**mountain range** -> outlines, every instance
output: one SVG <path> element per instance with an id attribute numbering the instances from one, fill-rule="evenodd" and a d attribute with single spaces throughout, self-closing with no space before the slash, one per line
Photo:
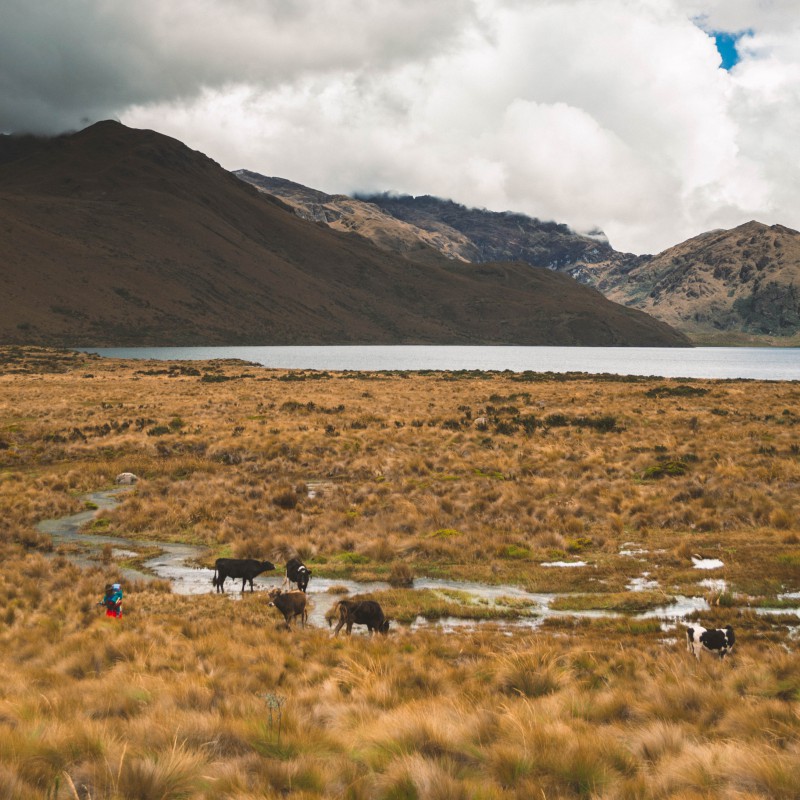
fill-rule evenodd
<path id="1" fill-rule="evenodd" d="M 562 224 L 541 221 L 522 214 L 471 208 L 430 196 L 415 197 L 386 194 L 354 196 L 331 195 L 282 179 L 241 170 L 234 174 L 265 192 L 282 199 L 304 218 L 323 223 L 337 230 L 358 232 L 385 250 L 402 252 L 413 259 L 421 241 L 452 259 L 475 263 L 511 260 L 566 273 L 623 305 L 643 310 L 691 337 L 695 342 L 714 344 L 800 344 L 800 233 L 781 225 L 769 226 L 753 221 L 729 230 L 707 232 L 656 255 L 637 255 L 616 251 L 599 231 L 583 236 Z"/>
<path id="2" fill-rule="evenodd" d="M 49 138 L 0 135 L 0 343 L 44 344 L 61 346 L 387 343 L 687 346 L 688 340 L 670 326 L 641 311 L 620 305 L 557 269 L 534 269 L 516 256 L 475 260 L 463 235 L 464 254 L 444 252 L 435 232 L 406 239 L 404 247 L 379 246 L 363 229 L 333 226 L 295 212 L 296 206 L 253 187 L 206 156 L 167 136 L 106 121 L 72 134 Z M 569 232 L 555 225 L 558 236 Z"/>

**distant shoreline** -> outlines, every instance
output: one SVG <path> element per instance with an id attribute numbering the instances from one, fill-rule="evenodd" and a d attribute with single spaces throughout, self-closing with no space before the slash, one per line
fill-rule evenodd
<path id="1" fill-rule="evenodd" d="M 699 379 L 800 380 L 800 348 L 724 348 L 566 347 L 472 346 L 376 345 L 368 346 L 348 345 L 344 346 L 274 347 L 187 347 L 75 348 L 81 351 L 114 358 L 171 361 L 234 359 L 268 368 L 343 371 L 508 371 L 516 373 L 579 373 Z"/>

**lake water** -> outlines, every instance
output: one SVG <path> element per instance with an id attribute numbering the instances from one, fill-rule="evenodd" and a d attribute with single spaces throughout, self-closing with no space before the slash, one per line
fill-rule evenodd
<path id="1" fill-rule="evenodd" d="M 469 346 L 279 346 L 78 348 L 83 351 L 114 358 L 168 360 L 240 359 L 269 368 L 352 371 L 401 370 L 472 370 L 525 372 L 572 372 L 688 378 L 783 380 L 800 380 L 800 348 L 741 348 L 719 347 L 672 348 Z"/>

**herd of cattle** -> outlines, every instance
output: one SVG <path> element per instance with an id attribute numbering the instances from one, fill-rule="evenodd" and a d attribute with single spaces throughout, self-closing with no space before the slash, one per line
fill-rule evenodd
<path id="1" fill-rule="evenodd" d="M 307 585 L 313 573 L 297 558 L 291 558 L 287 563 L 283 586 L 295 584 L 298 588 L 287 592 L 280 588 L 269 589 L 270 605 L 278 609 L 283 615 L 289 629 L 293 620 L 299 619 L 304 627 L 307 620 Z M 376 600 L 354 598 L 340 600 L 336 605 L 333 618 L 338 614 L 338 622 L 334 632 L 336 636 L 343 626 L 349 636 L 354 624 L 366 625 L 371 636 L 374 630 L 385 635 L 389 629 L 389 622 Z M 224 592 L 224 583 L 227 578 L 242 579 L 242 593 L 248 581 L 253 592 L 253 579 L 262 573 L 276 569 L 274 563 L 252 559 L 221 558 L 216 561 L 212 584 L 218 592 Z M 702 649 L 717 654 L 721 660 L 732 650 L 735 640 L 733 628 L 729 625 L 722 629 L 707 629 L 697 625 L 687 628 L 687 649 L 699 660 Z"/>
<path id="2" fill-rule="evenodd" d="M 307 588 L 312 572 L 297 558 L 291 558 L 287 563 L 283 586 L 296 584 L 297 589 L 286 591 L 281 588 L 269 589 L 270 605 L 276 608 L 283 614 L 288 629 L 297 618 L 304 627 L 307 620 Z M 389 623 L 379 603 L 373 600 L 355 597 L 341 600 L 336 604 L 334 616 L 339 617 L 334 633 L 337 636 L 342 627 L 346 627 L 346 633 L 350 635 L 354 624 L 365 625 L 371 635 L 375 631 L 384 634 L 388 633 Z M 274 563 L 252 559 L 239 559 L 221 558 L 216 560 L 212 583 L 217 592 L 224 593 L 224 583 L 227 578 L 242 579 L 242 593 L 249 581 L 252 593 L 254 589 L 253 579 L 262 573 L 276 569 Z"/>

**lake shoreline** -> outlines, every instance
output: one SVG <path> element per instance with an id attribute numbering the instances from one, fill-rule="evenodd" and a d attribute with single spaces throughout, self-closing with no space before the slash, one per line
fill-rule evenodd
<path id="1" fill-rule="evenodd" d="M 91 353 L 106 358 L 164 361 L 237 360 L 265 368 L 298 370 L 423 372 L 428 371 L 479 371 L 496 372 L 610 375 L 691 379 L 800 380 L 800 348 L 661 348 L 469 346 L 375 346 L 280 347 L 163 347 L 141 348 L 80 348 L 79 352 Z"/>

